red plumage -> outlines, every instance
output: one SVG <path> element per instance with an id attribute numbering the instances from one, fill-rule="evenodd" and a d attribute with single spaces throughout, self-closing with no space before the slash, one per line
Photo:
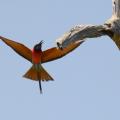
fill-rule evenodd
<path id="1" fill-rule="evenodd" d="M 36 64 L 41 63 L 42 53 L 42 51 L 35 51 L 33 48 L 32 53 L 32 62 Z"/>

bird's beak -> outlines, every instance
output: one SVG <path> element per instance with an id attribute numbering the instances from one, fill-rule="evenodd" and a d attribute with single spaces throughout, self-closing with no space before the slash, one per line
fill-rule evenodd
<path id="1" fill-rule="evenodd" d="M 58 41 L 57 44 L 58 49 L 63 50 L 63 47 L 62 46 Z"/>

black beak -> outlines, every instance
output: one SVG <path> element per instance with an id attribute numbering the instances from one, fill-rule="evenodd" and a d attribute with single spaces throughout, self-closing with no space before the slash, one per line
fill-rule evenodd
<path id="1" fill-rule="evenodd" d="M 39 44 L 40 45 L 42 45 L 44 42 L 42 39 Z"/>

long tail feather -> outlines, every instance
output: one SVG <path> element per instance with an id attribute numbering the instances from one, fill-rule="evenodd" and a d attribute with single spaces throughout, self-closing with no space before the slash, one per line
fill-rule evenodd
<path id="1" fill-rule="evenodd" d="M 39 86 L 40 92 L 42 95 L 42 89 L 41 80 L 39 80 Z M 38 79 L 41 78 L 39 77 L 39 73 L 37 71 Z"/>
<path id="2" fill-rule="evenodd" d="M 42 95 L 42 89 L 41 80 L 39 80 L 39 86 L 40 92 Z"/>
<path id="3" fill-rule="evenodd" d="M 36 66 L 33 65 L 27 72 L 23 77 L 27 78 L 28 79 L 34 80 L 35 81 L 39 81 L 40 94 L 41 92 L 42 94 L 42 90 L 41 81 L 46 81 L 53 80 L 53 79 L 41 65 L 38 65 L 36 69 Z"/>

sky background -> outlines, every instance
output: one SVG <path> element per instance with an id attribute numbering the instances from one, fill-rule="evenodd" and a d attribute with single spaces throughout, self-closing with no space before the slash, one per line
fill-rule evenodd
<path id="1" fill-rule="evenodd" d="M 56 61 L 51 62 L 43 65 L 55 80 L 54 82 L 48 82 L 42 83 L 43 91 L 42 95 L 39 94 L 39 88 L 38 83 L 24 78 L 21 76 L 31 67 L 31 63 L 30 63 L 15 53 L 12 49 L 7 46 L 2 42 L 0 42 L 0 111 L 0 119 L 3 120 L 120 120 L 120 53 L 118 49 L 113 42 L 109 37 L 105 36 L 105 37 L 90 39 L 87 41 L 74 51 L 65 57 Z M 26 45 L 31 48 L 37 43 L 41 40 L 44 40 L 43 50 L 44 49 L 55 46 L 55 40 L 61 36 L 65 32 L 72 28 L 74 26 L 80 24 L 100 24 L 104 23 L 107 19 L 111 17 L 112 7 L 111 0 L 42 0 L 0 0 L 0 35 L 14 40 L 22 43 Z"/>

